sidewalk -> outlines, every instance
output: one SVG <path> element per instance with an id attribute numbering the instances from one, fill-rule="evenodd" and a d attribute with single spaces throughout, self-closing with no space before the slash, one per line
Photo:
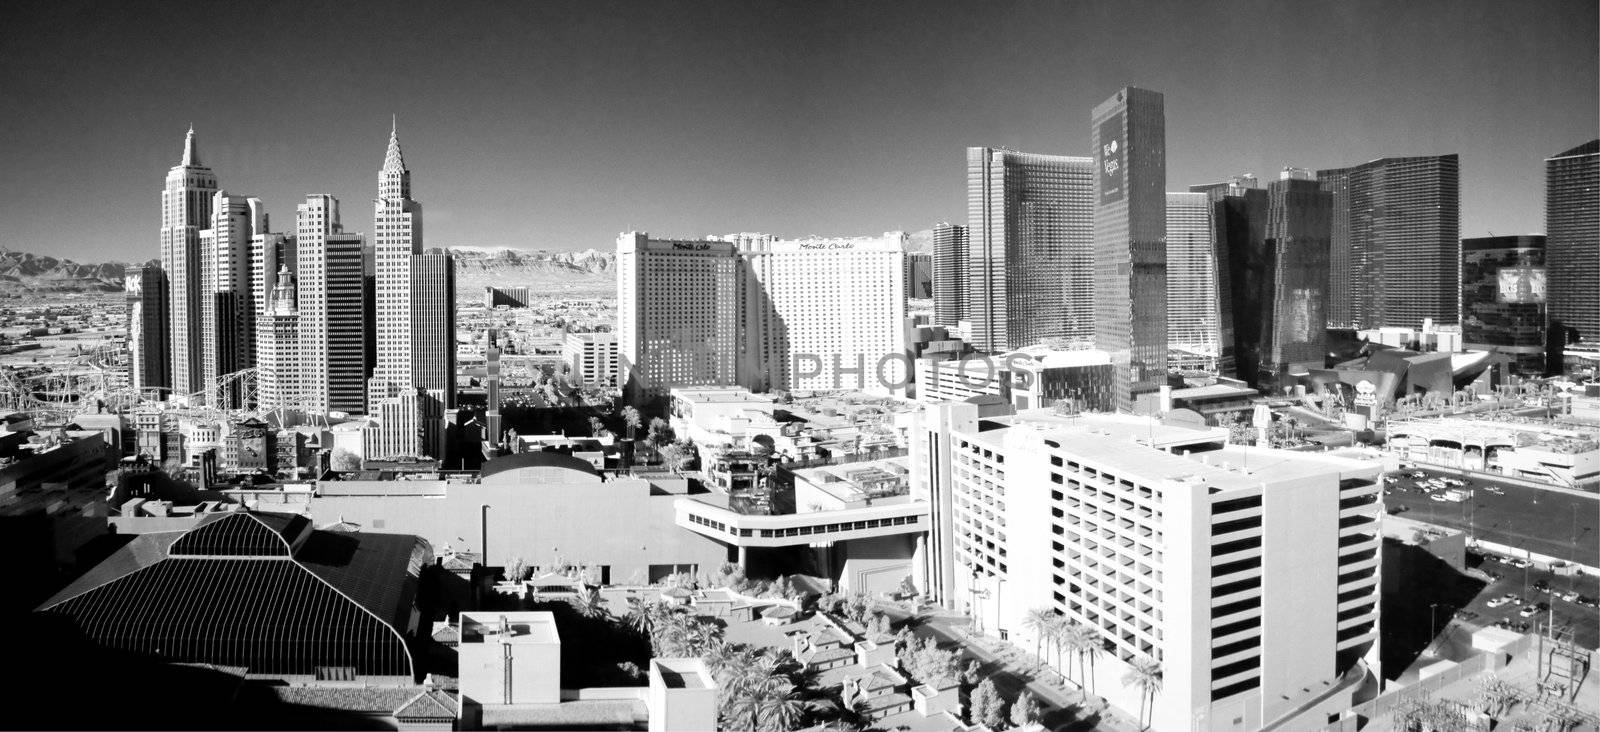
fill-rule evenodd
<path id="1" fill-rule="evenodd" d="M 960 648 L 964 659 L 975 659 L 980 663 L 984 678 L 990 678 L 1006 697 L 1013 699 L 1025 688 L 1045 707 L 1044 719 L 1047 727 L 1054 730 L 1107 730 L 1117 732 L 1135 732 L 1141 728 L 1136 721 L 1120 709 L 1109 705 L 1102 697 L 1083 693 L 1045 663 L 1019 648 L 1004 641 L 986 637 L 973 637 L 955 629 L 970 620 L 962 616 L 939 613 L 932 615 L 917 615 L 922 619 L 912 631 L 916 637 L 933 637 L 937 642 L 954 644 Z M 1034 678 L 1026 669 L 1045 665 L 1046 671 L 1042 678 Z M 908 616 L 904 609 L 890 610 L 897 620 Z"/>

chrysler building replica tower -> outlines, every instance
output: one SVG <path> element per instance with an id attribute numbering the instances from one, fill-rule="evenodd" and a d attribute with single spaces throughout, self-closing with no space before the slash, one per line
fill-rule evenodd
<path id="1" fill-rule="evenodd" d="M 369 412 L 379 423 L 367 433 L 366 455 L 370 460 L 409 457 L 443 457 L 444 410 L 454 403 L 453 328 L 448 341 L 438 336 L 437 320 L 453 321 L 453 262 L 445 255 L 423 255 L 422 205 L 411 198 L 411 178 L 399 145 L 396 126 L 392 125 L 386 156 L 379 174 L 379 195 L 374 204 L 374 313 L 376 356 L 368 392 Z M 440 278 L 434 260 L 443 257 L 450 276 Z"/>

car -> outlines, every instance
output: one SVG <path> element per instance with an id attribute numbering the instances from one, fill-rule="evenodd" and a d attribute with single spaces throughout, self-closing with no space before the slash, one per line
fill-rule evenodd
<path id="1" fill-rule="evenodd" d="M 1442 482 L 1451 486 L 1459 487 L 1467 485 L 1466 481 L 1456 478 L 1441 478 Z"/>
<path id="2" fill-rule="evenodd" d="M 1591 608 L 1600 607 L 1600 602 L 1596 598 L 1585 595 L 1580 595 L 1573 601 L 1578 605 Z"/>
<path id="3" fill-rule="evenodd" d="M 1517 568 L 1524 568 L 1531 567 L 1533 563 L 1529 560 L 1520 558 L 1510 558 L 1505 561 L 1507 565 Z"/>
<path id="4" fill-rule="evenodd" d="M 1569 591 L 1560 595 L 1560 597 L 1563 601 L 1572 602 L 1576 601 L 1579 596 L 1579 592 L 1575 591 Z"/>
<path id="5" fill-rule="evenodd" d="M 1478 613 L 1469 611 L 1462 609 L 1464 610 L 1458 610 L 1454 613 L 1454 617 L 1459 620 L 1468 621 L 1472 620 L 1478 617 Z"/>
<path id="6" fill-rule="evenodd" d="M 1403 505 L 1393 505 L 1388 507 L 1387 512 L 1390 514 L 1399 514 L 1410 510 L 1409 506 Z"/>
<path id="7" fill-rule="evenodd" d="M 1550 588 L 1549 581 L 1545 579 L 1541 579 L 1533 583 L 1532 589 L 1544 593 L 1550 593 Z"/>
<path id="8" fill-rule="evenodd" d="M 1502 573 L 1495 571 L 1489 571 L 1485 574 L 1492 580 L 1498 580 L 1503 577 Z"/>
<path id="9" fill-rule="evenodd" d="M 1424 479 L 1428 477 L 1424 471 L 1418 470 L 1411 473 L 1410 476 L 1415 479 Z"/>
<path id="10" fill-rule="evenodd" d="M 1525 606 L 1517 613 L 1522 617 L 1527 618 L 1539 612 L 1537 605 L 1530 604 Z"/>
<path id="11" fill-rule="evenodd" d="M 1504 489 L 1498 486 L 1494 485 L 1484 485 L 1484 490 L 1497 495 L 1504 495 Z"/>
<path id="12" fill-rule="evenodd" d="M 1487 606 L 1491 608 L 1498 608 L 1511 602 L 1513 596 L 1509 594 L 1500 597 L 1496 597 L 1491 599 L 1487 602 Z"/>

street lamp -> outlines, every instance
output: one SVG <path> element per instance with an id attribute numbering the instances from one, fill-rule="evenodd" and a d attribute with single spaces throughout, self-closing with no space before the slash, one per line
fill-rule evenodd
<path id="1" fill-rule="evenodd" d="M 481 563 L 486 567 L 488 566 L 487 541 L 487 514 L 492 505 L 488 504 L 482 504 L 480 514 L 480 543 Z"/>
<path id="2" fill-rule="evenodd" d="M 1430 627 L 1429 644 L 1433 645 L 1437 633 L 1436 628 L 1436 609 L 1441 603 L 1432 603 L 1430 606 Z M 1434 655 L 1437 655 L 1437 648 L 1434 648 Z"/>

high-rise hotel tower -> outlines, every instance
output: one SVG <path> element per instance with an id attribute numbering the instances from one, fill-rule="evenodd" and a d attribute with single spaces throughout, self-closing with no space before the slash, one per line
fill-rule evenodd
<path id="1" fill-rule="evenodd" d="M 1429 317 L 1436 323 L 1453 324 L 1459 320 L 1459 252 L 1460 180 L 1458 155 L 1383 158 L 1352 167 L 1317 171 L 1316 179 L 1333 196 L 1327 298 L 1330 305 L 1329 326 L 1371 328 L 1394 326 L 1417 328 Z"/>
<path id="2" fill-rule="evenodd" d="M 211 169 L 203 165 L 198 154 L 193 127 L 188 130 L 181 162 L 169 170 L 162 197 L 161 264 L 165 272 L 170 299 L 167 314 L 169 319 L 168 336 L 171 389 L 180 396 L 204 389 L 201 341 L 205 336 L 200 321 L 202 293 L 200 282 L 201 249 L 199 232 L 212 226 L 213 197 L 218 191 L 217 178 Z"/>
<path id="3" fill-rule="evenodd" d="M 366 410 L 365 388 L 367 355 L 365 337 L 363 236 L 344 232 L 340 220 L 338 200 L 327 194 L 311 194 L 297 209 L 296 241 L 297 245 L 296 300 L 300 338 L 297 383 L 303 402 L 296 406 L 309 412 L 341 411 L 358 415 Z"/>
<path id="4" fill-rule="evenodd" d="M 1167 281 L 1164 99 L 1160 93 L 1128 86 L 1095 108 L 1092 115 L 1092 139 L 1094 146 L 1094 338 L 1096 347 L 1110 353 L 1115 370 L 1117 409 L 1130 412 L 1137 395 L 1155 391 L 1165 383 L 1167 355 Z"/>
<path id="5" fill-rule="evenodd" d="M 430 456 L 443 457 L 443 411 L 454 402 L 453 258 L 443 251 L 423 254 L 422 206 L 411 197 L 411 178 L 398 141 L 397 126 L 393 124 L 386 154 L 379 175 L 379 194 L 374 207 L 373 290 L 375 364 L 368 386 L 369 405 L 378 425 L 367 440 L 369 459 Z"/>
<path id="6" fill-rule="evenodd" d="M 1548 265 L 1548 316 L 1551 321 L 1578 330 L 1581 340 L 1600 343 L 1600 140 L 1594 140 L 1546 159 L 1546 254 Z"/>
<path id="7" fill-rule="evenodd" d="M 967 148 L 968 220 L 966 315 L 972 322 L 971 342 L 978 351 L 996 353 L 1033 345 L 1047 339 L 1087 341 L 1093 332 L 1093 235 L 1093 160 L 1089 158 L 1028 153 L 997 148 Z"/>

